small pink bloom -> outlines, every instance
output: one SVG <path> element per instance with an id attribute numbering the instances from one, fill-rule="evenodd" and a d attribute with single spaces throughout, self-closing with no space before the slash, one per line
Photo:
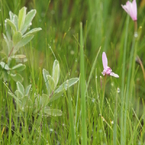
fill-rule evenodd
<path id="1" fill-rule="evenodd" d="M 102 57 L 103 69 L 104 67 L 103 73 L 102 71 L 103 76 L 108 75 L 118 78 L 119 78 L 119 76 L 113 72 L 112 73 L 112 69 L 108 66 L 108 62 L 107 57 L 105 52 L 103 52 Z"/>
<path id="2" fill-rule="evenodd" d="M 132 3 L 129 1 L 127 1 L 126 5 L 121 5 L 124 10 L 129 14 L 133 21 L 136 21 L 137 19 L 137 7 L 136 0 L 133 0 Z"/>

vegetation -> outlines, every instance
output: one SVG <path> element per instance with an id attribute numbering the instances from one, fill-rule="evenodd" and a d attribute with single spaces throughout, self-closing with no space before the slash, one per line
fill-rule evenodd
<path id="1" fill-rule="evenodd" d="M 117 145 L 144 144 L 145 140 L 145 127 L 144 123 L 145 117 L 145 107 L 144 103 L 145 95 L 144 46 L 145 46 L 144 35 L 144 31 L 145 21 L 144 17 L 145 5 L 145 0 L 137 1 L 137 24 L 126 13 L 120 5 L 125 4 L 125 0 L 119 1 L 107 0 L 91 0 L 87 1 L 77 0 L 54 1 L 46 0 L 41 1 L 29 0 L 12 0 L 8 2 L 4 0 L 0 0 L 0 91 L 0 144 L 36 144 L 59 145 L 85 145 L 112 144 Z M 108 59 L 108 65 L 120 78 L 116 78 L 108 75 L 102 63 L 102 55 L 104 51 Z M 138 36 L 134 37 L 134 26 L 137 32 Z"/>

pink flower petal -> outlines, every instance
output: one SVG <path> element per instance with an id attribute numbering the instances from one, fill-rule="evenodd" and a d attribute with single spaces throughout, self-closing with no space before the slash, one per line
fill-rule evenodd
<path id="1" fill-rule="evenodd" d="M 102 56 L 102 60 L 104 69 L 107 69 L 108 63 L 107 57 L 105 52 L 103 52 Z"/>
<path id="2" fill-rule="evenodd" d="M 119 78 L 119 75 L 114 73 L 115 72 L 111 72 L 110 75 L 111 76 L 118 78 Z"/>
<path id="3" fill-rule="evenodd" d="M 129 14 L 132 19 L 132 20 L 136 21 L 137 19 L 137 7 L 136 0 L 133 0 L 132 4 L 130 1 L 127 1 L 126 5 L 121 5 L 124 10 Z"/>
<path id="4" fill-rule="evenodd" d="M 133 13 L 134 11 L 133 17 L 134 15 L 134 20 L 137 20 L 137 5 L 136 0 L 133 0 L 132 5 L 133 3 L 133 11 L 134 9 Z"/>
<path id="5" fill-rule="evenodd" d="M 118 78 L 119 76 L 113 72 L 112 73 L 112 69 L 108 66 L 108 62 L 107 57 L 105 52 L 103 52 L 102 57 L 102 61 L 104 69 L 102 73 L 104 75 L 102 76 L 109 75 L 110 75 L 114 77 Z"/>
<path id="6" fill-rule="evenodd" d="M 112 71 L 113 70 L 109 67 L 107 67 L 107 69 L 105 71 L 106 74 L 109 75 L 110 75 L 110 74 Z"/>

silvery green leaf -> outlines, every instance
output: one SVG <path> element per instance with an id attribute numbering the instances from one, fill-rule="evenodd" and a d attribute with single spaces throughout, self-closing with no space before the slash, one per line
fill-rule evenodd
<path id="1" fill-rule="evenodd" d="M 75 84 L 79 81 L 79 78 L 72 78 L 66 81 L 55 90 L 55 93 L 60 93 L 62 91 L 66 90 L 70 87 Z"/>
<path id="2" fill-rule="evenodd" d="M 31 30 L 24 35 L 24 37 L 29 36 L 27 35 L 31 35 L 43 29 L 41 28 L 35 28 Z"/>
<path id="3" fill-rule="evenodd" d="M 23 95 L 24 97 L 24 93 L 25 94 L 23 85 L 19 82 L 16 83 L 17 87 L 17 88 Z"/>
<path id="4" fill-rule="evenodd" d="M 9 88 L 5 82 L 4 84 L 8 90 L 8 94 L 13 97 L 16 101 L 17 102 L 21 103 L 21 102 L 17 97 Z"/>
<path id="5" fill-rule="evenodd" d="M 51 91 L 54 91 L 55 87 L 55 83 L 53 78 L 49 75 L 45 76 L 47 77 L 47 80 Z"/>
<path id="6" fill-rule="evenodd" d="M 52 116 L 56 117 L 57 116 L 61 116 L 62 115 L 62 111 L 58 109 L 51 109 L 47 107 L 45 109 L 44 107 L 44 112 L 46 116 Z"/>
<path id="7" fill-rule="evenodd" d="M 28 96 L 29 93 L 31 88 L 31 85 L 28 85 L 26 88 L 25 92 L 25 96 Z"/>
<path id="8" fill-rule="evenodd" d="M 34 17 L 36 13 L 36 10 L 32 10 L 28 12 L 26 16 L 24 24 L 21 30 L 21 33 L 24 34 L 30 25 L 32 20 L 33 20 Z"/>
<path id="9" fill-rule="evenodd" d="M 19 64 L 15 65 L 15 66 L 11 68 L 11 70 L 15 70 L 19 72 L 24 70 L 26 67 L 24 64 Z"/>
<path id="10" fill-rule="evenodd" d="M 45 107 L 49 102 L 49 96 L 45 94 L 42 94 L 41 99 L 42 106 Z"/>
<path id="11" fill-rule="evenodd" d="M 18 31 L 18 19 L 17 15 L 14 14 L 10 11 L 9 13 L 10 19 L 15 25 Z"/>
<path id="12" fill-rule="evenodd" d="M 60 74 L 60 70 L 59 63 L 56 59 L 53 64 L 52 75 L 53 78 L 55 83 L 55 87 L 56 87 L 59 79 Z"/>
<path id="13" fill-rule="evenodd" d="M 14 95 L 16 94 L 14 94 L 10 91 L 8 91 L 8 94 L 14 98 L 15 100 L 19 100 L 17 96 Z"/>
<path id="14" fill-rule="evenodd" d="M 6 22 L 5 24 L 5 29 L 7 38 L 10 42 L 11 38 L 11 31 L 10 27 Z M 3 35 L 4 35 L 4 34 L 3 33 Z"/>
<path id="15" fill-rule="evenodd" d="M 8 94 L 14 98 L 16 103 L 16 104 L 21 105 L 21 100 L 10 91 L 8 91 Z"/>
<path id="16" fill-rule="evenodd" d="M 61 93 L 56 93 L 51 96 L 50 95 L 49 103 L 50 103 L 60 98 L 61 97 L 62 97 L 63 92 L 59 92 Z"/>
<path id="17" fill-rule="evenodd" d="M 18 31 L 17 30 L 16 26 L 15 25 L 11 20 L 7 19 L 6 18 L 6 23 L 11 27 L 14 32 Z"/>
<path id="18" fill-rule="evenodd" d="M 20 48 L 27 44 L 27 43 L 31 41 L 34 36 L 33 35 L 31 36 L 22 37 L 22 38 L 16 45 L 14 49 L 14 53 L 13 51 L 14 55 L 19 49 Z"/>
<path id="19" fill-rule="evenodd" d="M 18 31 L 16 31 L 13 36 L 13 39 L 14 45 L 18 43 L 22 38 L 22 36 L 20 32 Z"/>
<path id="20" fill-rule="evenodd" d="M 43 76 L 46 87 L 47 88 L 48 94 L 50 94 L 50 90 L 48 81 L 46 76 L 50 74 L 49 73 L 46 69 L 43 69 Z"/>
<path id="21" fill-rule="evenodd" d="M 22 59 L 26 58 L 26 56 L 22 54 L 18 55 L 14 55 L 10 57 L 12 58 L 17 59 Z"/>
<path id="22" fill-rule="evenodd" d="M 18 20 L 18 27 L 20 31 L 22 27 L 24 25 L 26 14 L 26 9 L 28 8 L 24 7 L 19 11 Z"/>
<path id="23" fill-rule="evenodd" d="M 23 93 L 18 90 L 16 90 L 15 93 L 18 99 L 20 100 L 25 96 L 22 94 Z"/>
<path id="24" fill-rule="evenodd" d="M 21 82 L 23 81 L 23 78 L 20 74 L 16 73 L 18 74 L 14 74 L 10 73 L 11 78 L 16 82 L 18 81 Z"/>
<path id="25" fill-rule="evenodd" d="M 6 70 L 10 70 L 9 66 L 4 62 L 0 62 L 1 67 Z"/>
<path id="26" fill-rule="evenodd" d="M 7 45 L 8 51 L 10 51 L 10 45 L 9 41 L 5 35 L 4 33 L 3 35 L 4 39 Z"/>
<path id="27" fill-rule="evenodd" d="M 18 31 L 18 16 L 14 14 L 13 17 L 13 21 Z"/>
<path id="28" fill-rule="evenodd" d="M 33 106 L 32 105 L 32 101 L 28 96 L 24 96 L 21 100 L 21 102 L 22 102 L 20 107 L 21 111 L 26 111 L 26 108 L 28 111 L 29 107 Z"/>
<path id="29" fill-rule="evenodd" d="M 11 11 L 9 12 L 10 20 L 13 20 L 13 15 L 14 15 Z"/>

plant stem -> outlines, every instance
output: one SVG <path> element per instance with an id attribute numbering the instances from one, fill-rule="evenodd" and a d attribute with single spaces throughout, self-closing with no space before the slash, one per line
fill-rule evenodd
<path id="1" fill-rule="evenodd" d="M 104 103 L 105 91 L 106 83 L 107 75 L 106 74 L 104 80 L 103 84 L 104 82 L 103 93 L 101 104 L 101 115 L 104 115 L 102 114 L 103 110 Z"/>
<path id="2" fill-rule="evenodd" d="M 80 78 L 81 94 L 81 111 L 82 115 L 81 113 L 82 119 L 82 145 L 87 145 L 87 135 L 86 120 L 86 95 L 85 91 L 86 93 L 85 80 L 85 75 L 84 62 L 84 58 L 83 43 L 83 36 L 82 23 L 80 23 L 80 71 L 81 73 Z"/>
<path id="3" fill-rule="evenodd" d="M 10 57 L 14 49 L 14 46 L 13 46 L 8 56 L 9 57 Z"/>

